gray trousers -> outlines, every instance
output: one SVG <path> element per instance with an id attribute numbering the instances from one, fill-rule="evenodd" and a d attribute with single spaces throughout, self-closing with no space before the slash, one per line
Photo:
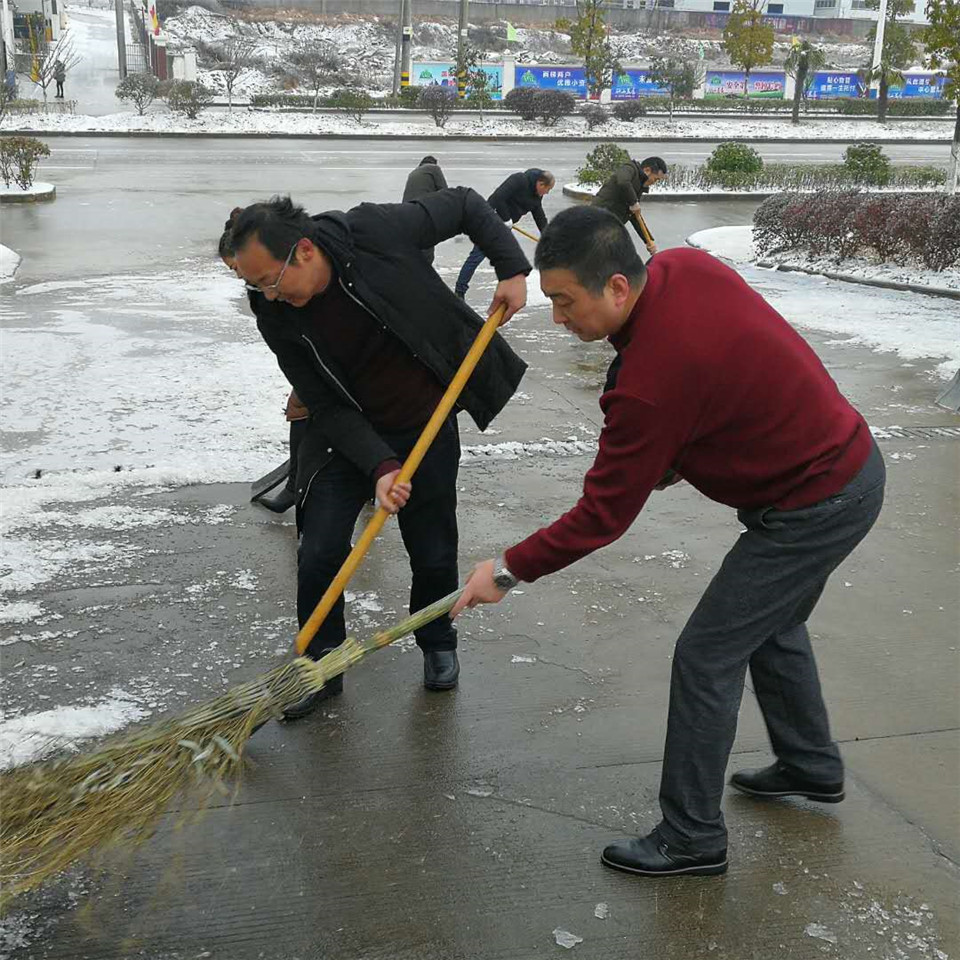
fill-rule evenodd
<path id="1" fill-rule="evenodd" d="M 748 665 L 774 753 L 784 765 L 808 781 L 825 784 L 843 781 L 843 768 L 837 745 L 833 743 L 806 624 L 831 573 L 867 534 L 882 509 L 886 469 L 876 444 L 861 471 L 838 495 L 802 509 L 781 512 L 771 507 L 737 513 L 746 529 L 725 558 L 679 637 L 673 661 L 668 722 L 660 795 L 663 820 L 658 829 L 666 840 L 681 851 L 712 853 L 726 848 L 726 832 L 721 807 L 727 761 L 733 744 Z"/>

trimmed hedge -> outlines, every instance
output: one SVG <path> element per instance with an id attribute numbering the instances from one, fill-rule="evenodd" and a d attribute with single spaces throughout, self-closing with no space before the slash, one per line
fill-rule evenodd
<path id="1" fill-rule="evenodd" d="M 761 204 L 754 216 L 754 239 L 757 250 L 763 255 L 802 249 L 816 256 L 830 255 L 839 260 L 859 254 L 875 254 L 880 260 L 901 263 L 912 258 L 937 271 L 960 264 L 960 195 L 869 194 L 851 191 L 825 191 L 809 194 L 785 193 L 770 197 Z"/>

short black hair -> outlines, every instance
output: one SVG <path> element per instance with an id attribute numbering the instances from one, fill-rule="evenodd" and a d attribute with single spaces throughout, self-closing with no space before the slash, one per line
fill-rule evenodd
<path id="1" fill-rule="evenodd" d="M 550 269 L 568 269 L 575 275 L 579 284 L 595 296 L 601 294 L 611 276 L 622 273 L 634 287 L 645 275 L 646 268 L 625 228 L 612 213 L 600 207 L 578 206 L 562 210 L 553 218 L 542 232 L 535 254 L 535 265 L 540 272 Z"/>
<path id="2" fill-rule="evenodd" d="M 276 196 L 267 202 L 253 204 L 243 209 L 234 220 L 231 236 L 233 251 L 239 253 L 251 239 L 256 238 L 274 258 L 281 261 L 285 260 L 294 244 L 303 237 L 313 237 L 313 221 L 301 206 L 295 205 L 289 196 Z"/>
<path id="3" fill-rule="evenodd" d="M 644 159 L 640 164 L 641 168 L 648 168 L 654 173 L 659 173 L 666 174 L 668 171 L 666 163 L 662 158 L 654 156 Z"/>
<path id="4" fill-rule="evenodd" d="M 239 207 L 235 207 L 231 212 L 229 218 L 225 221 L 223 233 L 221 235 L 218 245 L 218 252 L 221 259 L 232 258 L 235 254 L 233 235 L 233 227 L 239 215 L 243 212 L 243 208 Z"/>
<path id="5" fill-rule="evenodd" d="M 427 164 L 438 164 L 438 161 L 436 157 L 429 155 L 422 157 L 419 166 Z"/>

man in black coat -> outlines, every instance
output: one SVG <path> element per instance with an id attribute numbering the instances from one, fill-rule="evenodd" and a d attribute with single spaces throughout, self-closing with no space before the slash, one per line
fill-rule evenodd
<path id="1" fill-rule="evenodd" d="M 409 609 L 416 611 L 457 588 L 458 584 L 456 490 L 460 448 L 455 415 L 447 420 L 423 461 L 412 484 L 397 484 L 398 472 L 482 325 L 481 318 L 454 296 L 422 256 L 421 250 L 464 231 L 490 258 L 500 279 L 491 307 L 506 306 L 505 320 L 525 305 L 528 264 L 514 237 L 478 194 L 460 186 L 401 204 L 362 204 L 345 213 L 331 211 L 312 218 L 285 197 L 247 207 L 234 221 L 233 243 L 238 271 L 248 284 L 259 331 L 311 416 L 298 455 L 298 616 L 301 626 L 308 618 L 349 552 L 352 532 L 361 509 L 374 493 L 382 506 L 397 517 L 413 573 Z M 484 430 L 515 392 L 526 366 L 497 334 L 461 395 L 459 405 Z M 445 617 L 415 633 L 424 655 L 424 682 L 428 689 L 443 690 L 456 686 L 459 673 L 455 628 Z M 307 656 L 318 658 L 345 639 L 344 604 L 341 597 L 307 649 Z M 342 678 L 284 711 L 289 720 L 308 714 L 327 696 L 342 691 Z"/>
<path id="2" fill-rule="evenodd" d="M 667 165 L 661 157 L 650 157 L 640 161 L 631 160 L 619 167 L 603 184 L 592 204 L 610 211 L 623 224 L 629 221 L 651 255 L 657 253 L 657 245 L 641 214 L 640 199 L 654 184 L 667 177 Z"/>
<path id="3" fill-rule="evenodd" d="M 431 155 L 427 155 L 421 160 L 419 165 L 408 176 L 402 198 L 402 202 L 415 200 L 430 193 L 449 188 L 444 175 L 438 163 L 437 158 Z M 431 247 L 422 252 L 431 265 L 434 260 L 434 249 Z"/>
<path id="4" fill-rule="evenodd" d="M 504 180 L 490 196 L 487 201 L 502 221 L 518 222 L 527 212 L 532 214 L 539 230 L 543 230 L 548 222 L 542 208 L 542 198 L 553 189 L 556 180 L 551 172 L 537 168 L 533 168 L 512 174 Z M 461 269 L 455 287 L 456 296 L 464 299 L 473 275 L 485 257 L 484 251 L 475 244 Z"/>

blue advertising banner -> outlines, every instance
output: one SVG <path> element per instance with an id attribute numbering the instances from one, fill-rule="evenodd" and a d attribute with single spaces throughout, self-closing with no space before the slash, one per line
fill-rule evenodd
<path id="1" fill-rule="evenodd" d="M 926 98 L 931 99 L 942 99 L 944 95 L 944 87 L 946 80 L 943 74 L 904 74 L 905 83 L 903 87 L 891 85 L 888 89 L 888 99 Z M 878 91 L 871 90 L 870 95 L 875 100 Z"/>
<path id="2" fill-rule="evenodd" d="M 736 71 L 706 71 L 704 99 L 715 99 L 743 97 L 754 99 L 780 99 L 784 98 L 785 74 L 781 72 L 764 72 L 750 73 L 748 86 L 745 91 L 745 73 Z"/>
<path id="3" fill-rule="evenodd" d="M 817 100 L 844 98 L 861 98 L 866 96 L 867 85 L 857 77 L 855 72 L 836 72 L 818 71 L 814 75 L 807 94 L 807 98 Z"/>
<path id="4" fill-rule="evenodd" d="M 655 83 L 650 79 L 647 71 L 642 69 L 626 69 L 616 75 L 611 92 L 611 100 L 628 100 L 646 96 L 668 96 L 668 90 Z"/>
<path id="5" fill-rule="evenodd" d="M 436 85 L 449 87 L 455 91 L 458 87 L 455 72 L 455 64 L 451 62 L 417 62 L 412 65 L 411 76 L 411 85 L 418 86 L 432 86 Z M 496 66 L 484 65 L 483 70 L 489 76 L 488 89 L 492 99 L 497 100 L 502 99 L 503 79 L 503 66 Z"/>
<path id="6" fill-rule="evenodd" d="M 586 98 L 586 81 L 583 67 L 567 66 L 541 66 L 517 65 L 515 69 L 515 88 L 559 89 L 581 98 Z"/>

